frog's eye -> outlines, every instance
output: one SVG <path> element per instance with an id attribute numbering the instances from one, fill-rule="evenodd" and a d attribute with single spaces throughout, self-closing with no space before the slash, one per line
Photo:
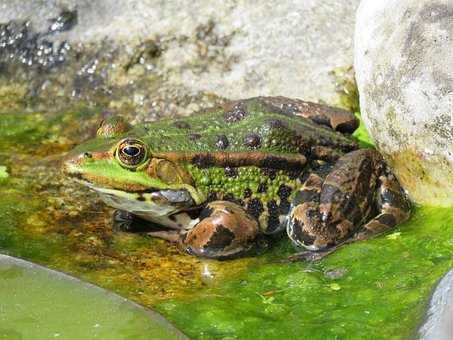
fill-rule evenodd
<path id="1" fill-rule="evenodd" d="M 119 143 L 116 149 L 115 154 L 116 158 L 123 167 L 130 168 L 136 168 L 144 163 L 148 158 L 148 150 L 146 144 L 139 140 L 134 138 L 126 138 Z"/>

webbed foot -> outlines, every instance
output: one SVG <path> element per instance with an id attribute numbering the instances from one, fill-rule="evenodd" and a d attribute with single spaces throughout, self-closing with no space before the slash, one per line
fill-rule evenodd
<path id="1" fill-rule="evenodd" d="M 150 228 L 150 222 L 146 221 L 139 217 L 127 211 L 121 210 L 115 210 L 112 216 L 112 228 L 114 231 L 129 232 L 143 232 Z"/>
<path id="2" fill-rule="evenodd" d="M 127 211 L 121 210 L 116 210 L 113 212 L 112 219 L 112 227 L 114 231 L 121 231 L 128 232 L 133 231 L 133 227 L 132 227 L 134 220 L 135 216 L 131 213 Z"/>

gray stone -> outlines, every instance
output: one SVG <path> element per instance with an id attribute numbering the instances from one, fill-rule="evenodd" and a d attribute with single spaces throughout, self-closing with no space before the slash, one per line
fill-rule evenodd
<path id="1" fill-rule="evenodd" d="M 432 296 L 424 323 L 419 330 L 420 340 L 449 340 L 453 339 L 453 270 L 450 270 L 439 282 Z"/>
<path id="2" fill-rule="evenodd" d="M 182 107 L 188 107 L 188 112 L 199 108 L 196 102 L 215 101 L 217 97 L 240 98 L 258 95 L 283 95 L 336 104 L 338 100 L 335 79 L 328 73 L 338 67 L 352 65 L 352 42 L 355 10 L 359 0 L 299 1 L 295 0 L 250 2 L 225 1 L 97 0 L 0 0 L 0 23 L 15 23 L 15 27 L 2 31 L 5 38 L 17 37 L 26 24 L 27 38 L 12 46 L 0 44 L 0 60 L 9 66 L 9 75 L 17 80 L 25 80 L 26 88 L 12 91 L 30 93 L 40 98 L 86 99 L 116 108 L 128 106 L 137 111 L 174 111 Z M 65 13 L 73 13 L 76 17 L 71 23 L 64 22 Z M 20 63 L 20 72 L 9 65 Z M 34 68 L 39 68 L 45 72 L 29 72 Z"/>
<path id="3" fill-rule="evenodd" d="M 362 113 L 365 124 L 378 148 L 384 155 L 393 168 L 398 178 L 413 199 L 420 203 L 438 205 L 453 205 L 453 117 L 453 2 L 446 0 L 363 0 L 357 12 L 355 40 L 355 67 Z"/>

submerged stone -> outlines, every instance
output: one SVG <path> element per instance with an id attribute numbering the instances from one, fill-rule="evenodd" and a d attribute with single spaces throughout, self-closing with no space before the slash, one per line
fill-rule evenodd
<path id="1" fill-rule="evenodd" d="M 52 338 L 73 339 L 89 339 L 93 338 L 110 339 L 188 339 L 159 314 L 103 289 L 59 272 L 54 271 L 23 260 L 0 254 L 0 338 L 9 339 L 48 339 Z"/>

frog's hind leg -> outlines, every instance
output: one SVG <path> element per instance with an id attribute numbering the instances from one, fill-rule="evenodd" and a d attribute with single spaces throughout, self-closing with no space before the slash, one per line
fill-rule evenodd
<path id="1" fill-rule="evenodd" d="M 359 230 L 354 237 L 354 240 L 365 240 L 388 230 L 392 228 L 396 225 L 405 221 L 409 218 L 410 214 L 411 206 L 410 202 L 397 180 L 386 166 L 385 173 L 378 178 L 380 183 L 378 191 L 377 206 L 379 213 Z"/>
<path id="2" fill-rule="evenodd" d="M 361 227 L 353 236 L 325 249 L 315 250 L 310 250 L 295 254 L 289 257 L 289 261 L 296 261 L 303 260 L 314 261 L 322 259 L 344 245 L 357 241 L 369 239 L 389 230 L 408 219 L 410 215 L 411 204 L 403 190 L 395 177 L 385 164 L 383 173 L 379 178 L 379 183 L 376 204 L 377 215 Z"/>
<path id="3" fill-rule="evenodd" d="M 202 211 L 200 215 L 200 222 L 183 237 L 182 244 L 186 251 L 194 255 L 210 258 L 223 259 L 240 256 L 251 248 L 257 235 L 259 230 L 258 223 L 254 218 L 248 215 L 242 207 L 234 203 L 226 201 L 215 201 L 208 204 Z"/>

